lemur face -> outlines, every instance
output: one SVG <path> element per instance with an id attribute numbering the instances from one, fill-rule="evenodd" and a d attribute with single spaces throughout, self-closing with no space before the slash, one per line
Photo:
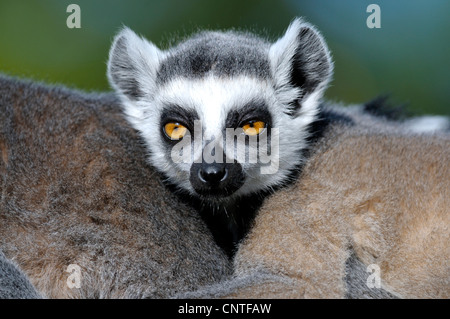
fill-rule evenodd
<path id="1" fill-rule="evenodd" d="M 272 188 L 286 181 L 289 175 L 302 161 L 301 150 L 306 148 L 307 128 L 316 118 L 319 101 L 332 73 L 332 66 L 328 51 L 321 37 L 313 27 L 297 19 L 290 26 L 284 36 L 272 44 L 251 34 L 231 32 L 202 32 L 166 51 L 162 51 L 149 42 L 139 37 L 128 29 L 122 30 L 116 37 L 110 52 L 108 75 L 111 85 L 119 94 L 128 120 L 141 134 L 147 144 L 151 164 L 166 176 L 169 182 L 196 196 L 217 201 L 228 200 L 235 196 L 241 196 Z"/>
<path id="2" fill-rule="evenodd" d="M 272 129 L 280 120 L 270 111 L 276 104 L 273 95 L 273 90 L 269 84 L 261 80 L 247 77 L 219 78 L 212 75 L 201 79 L 175 79 L 162 86 L 157 96 L 160 109 L 158 114 L 159 122 L 156 126 L 160 131 L 161 147 L 159 151 L 163 156 L 153 160 L 153 163 L 159 162 L 160 166 L 170 158 L 170 166 L 165 172 L 166 176 L 177 177 L 177 184 L 201 196 L 219 198 L 250 192 L 266 181 L 278 171 L 278 156 L 270 153 L 272 161 L 264 164 L 261 160 L 266 153 L 262 154 L 263 145 L 270 150 L 275 141 Z M 272 174 L 261 174 L 261 168 L 277 165 Z"/>

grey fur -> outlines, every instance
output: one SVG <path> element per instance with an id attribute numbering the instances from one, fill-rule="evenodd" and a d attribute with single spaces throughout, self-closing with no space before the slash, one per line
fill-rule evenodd
<path id="1" fill-rule="evenodd" d="M 115 57 L 116 63 L 112 65 L 110 70 L 112 79 L 116 82 L 121 84 L 121 89 L 123 90 L 124 94 L 131 98 L 136 100 L 143 97 L 143 93 L 137 79 L 135 77 L 127 76 L 120 76 L 126 74 L 134 74 L 138 73 L 138 71 L 135 64 L 128 61 L 124 59 L 126 55 L 122 54 L 127 50 L 126 46 L 126 42 L 124 38 L 119 38 L 115 45 L 116 51 Z"/>
<path id="2" fill-rule="evenodd" d="M 235 293 L 244 289 L 250 289 L 254 286 L 258 286 L 266 284 L 281 285 L 289 287 L 297 281 L 294 279 L 270 273 L 259 272 L 249 274 L 241 275 L 236 275 L 229 279 L 214 285 L 208 286 L 196 291 L 192 291 L 176 295 L 175 298 L 184 299 L 211 299 L 232 298 Z M 253 296 L 252 298 L 257 298 L 257 296 Z"/>
<path id="3" fill-rule="evenodd" d="M 10 259 L 14 260 L 42 295 L 51 298 L 167 298 L 174 294 L 221 280 L 230 272 L 230 264 L 227 258 L 215 244 L 208 230 L 195 212 L 181 203 L 163 186 L 154 170 L 145 162 L 146 152 L 139 137 L 123 118 L 118 102 L 113 94 L 88 94 L 59 87 L 51 87 L 0 76 L 0 250 Z M 71 263 L 81 266 L 81 288 L 68 289 L 66 282 L 70 274 L 66 270 Z M 12 291 L 13 295 L 21 296 L 26 292 Z"/>
<path id="4" fill-rule="evenodd" d="M 5 257 L 3 253 L 0 250 L 0 299 L 37 299 L 41 298 L 40 294 L 36 290 L 30 282 L 26 275 L 13 263 Z"/>
<path id="5" fill-rule="evenodd" d="M 236 275 L 229 279 L 214 285 L 203 288 L 197 291 L 191 291 L 174 296 L 177 298 L 184 299 L 199 299 L 232 297 L 234 293 L 247 289 L 251 290 L 254 287 L 258 287 L 262 285 L 269 285 L 285 287 L 287 297 L 289 294 L 289 290 L 295 288 L 299 287 L 298 281 L 292 278 L 263 271 L 258 271 L 248 274 Z M 381 288 L 370 288 L 366 285 L 369 274 L 366 270 L 366 266 L 353 255 L 346 262 L 346 276 L 344 280 L 346 284 L 346 293 L 345 298 L 352 299 L 395 299 L 397 297 Z"/>
<path id="6" fill-rule="evenodd" d="M 346 263 L 346 273 L 345 282 L 347 287 L 346 292 L 346 298 L 351 299 L 395 299 L 398 297 L 381 288 L 369 288 L 367 284 L 367 280 L 370 274 L 367 270 L 367 266 L 362 263 L 354 254 L 351 254 Z"/>
<path id="7" fill-rule="evenodd" d="M 270 43 L 250 33 L 242 33 L 230 31 L 226 32 L 220 32 L 204 31 L 191 37 L 177 46 L 169 50 L 166 57 L 161 64 L 157 77 L 157 82 L 164 83 L 175 77 L 185 77 L 189 78 L 202 77 L 209 75 L 214 75 L 220 77 L 229 77 L 241 75 L 266 79 L 271 77 L 270 66 L 267 54 L 270 46 Z"/>

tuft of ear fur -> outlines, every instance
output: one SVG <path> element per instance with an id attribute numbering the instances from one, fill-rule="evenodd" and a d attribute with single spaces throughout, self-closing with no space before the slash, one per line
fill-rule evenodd
<path id="1" fill-rule="evenodd" d="M 116 35 L 109 53 L 107 76 L 111 86 L 121 94 L 121 98 L 125 98 L 129 101 L 135 101 L 153 92 L 156 76 L 161 59 L 162 53 L 154 44 L 140 37 L 127 27 L 125 27 Z"/>
<path id="2" fill-rule="evenodd" d="M 289 101 L 290 111 L 294 111 L 301 107 L 306 107 L 311 109 L 316 108 L 321 97 L 324 91 L 331 79 L 333 71 L 333 66 L 329 50 L 323 38 L 317 30 L 311 25 L 298 18 L 291 23 L 283 37 L 270 46 L 269 57 L 271 68 L 277 91 L 285 92 L 291 92 L 290 96 L 295 95 L 294 101 Z M 295 93 L 292 94 L 293 88 Z"/>

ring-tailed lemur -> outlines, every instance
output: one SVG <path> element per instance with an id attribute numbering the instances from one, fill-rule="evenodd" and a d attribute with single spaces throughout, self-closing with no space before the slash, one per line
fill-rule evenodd
<path id="1" fill-rule="evenodd" d="M 233 32 L 200 32 L 164 52 L 126 27 L 116 36 L 109 54 L 108 77 L 111 85 L 120 96 L 127 119 L 141 134 L 147 144 L 150 162 L 161 173 L 171 188 L 197 209 L 211 229 L 218 244 L 231 255 L 237 242 L 244 236 L 263 198 L 274 190 L 294 180 L 303 162 L 312 139 L 323 131 L 324 118 L 336 121 L 352 121 L 346 114 L 335 114 L 320 103 L 323 93 L 331 79 L 333 67 L 329 51 L 321 35 L 314 27 L 300 19 L 295 19 L 282 37 L 273 43 L 249 33 Z"/>
<path id="2" fill-rule="evenodd" d="M 310 124 L 316 119 L 319 102 L 332 74 L 332 64 L 329 51 L 322 37 L 315 28 L 299 19 L 295 19 L 281 38 L 273 44 L 252 34 L 237 32 L 201 32 L 164 52 L 126 27 L 116 36 L 109 54 L 108 75 L 110 83 L 120 96 L 127 118 L 142 135 L 147 143 L 150 161 L 164 176 L 169 184 L 175 187 L 178 193 L 196 206 L 212 230 L 218 243 L 230 254 L 244 234 L 264 194 L 287 182 L 303 161 L 302 152 L 306 147 Z M 267 165 L 258 158 L 257 162 L 248 160 L 250 150 L 262 150 L 262 140 L 267 141 L 267 153 L 273 152 L 270 165 L 275 168 L 272 172 L 264 174 L 260 173 Z M 172 158 L 174 146 L 184 140 L 189 140 L 188 158 L 178 163 Z M 227 129 L 234 129 L 232 147 L 223 147 Z M 260 140 L 253 144 L 256 135 Z M 238 155 L 235 149 L 244 150 Z M 208 156 L 215 159 L 206 160 Z"/>

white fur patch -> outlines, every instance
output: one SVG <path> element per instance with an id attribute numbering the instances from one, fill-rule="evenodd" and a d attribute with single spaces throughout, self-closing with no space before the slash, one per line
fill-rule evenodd
<path id="1" fill-rule="evenodd" d="M 424 116 L 420 117 L 414 118 L 404 122 L 408 129 L 415 133 L 429 133 L 446 130 L 450 129 L 450 122 L 448 118 L 443 116 Z"/>

